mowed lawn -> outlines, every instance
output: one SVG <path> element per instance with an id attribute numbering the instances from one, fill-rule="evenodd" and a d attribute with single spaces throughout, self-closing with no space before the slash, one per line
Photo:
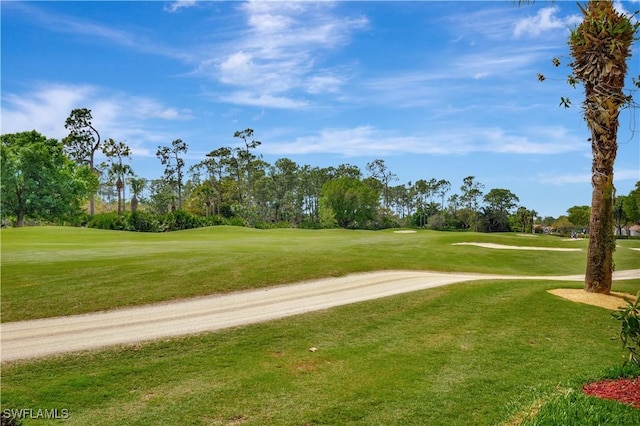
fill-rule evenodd
<path id="1" fill-rule="evenodd" d="M 414 234 L 401 234 L 390 231 L 300 230 L 261 230 L 233 227 L 216 227 L 160 234 L 152 234 L 58 227 L 35 227 L 19 229 L 5 229 L 0 232 L 2 256 L 1 318 L 2 322 L 91 312 L 108 309 L 296 282 L 316 278 L 387 269 L 400 269 L 532 275 L 559 275 L 584 273 L 587 241 L 565 241 L 556 237 L 421 231 Z M 458 242 L 491 242 L 508 245 L 546 246 L 583 249 L 575 252 L 497 250 L 453 245 Z M 621 241 L 622 246 L 616 254 L 617 269 L 638 268 L 640 253 L 628 248 L 640 246 L 640 241 Z"/>
<path id="2" fill-rule="evenodd" d="M 503 280 L 462 283 L 217 332 L 31 361 L 2 364 L 2 408 L 68 410 L 69 418 L 60 423 L 83 425 L 231 424 L 262 425 L 362 424 L 371 425 L 474 425 L 518 424 L 552 402 L 568 401 L 566 424 L 640 424 L 640 410 L 581 395 L 581 384 L 600 378 L 608 368 L 622 364 L 625 353 L 615 339 L 620 326 L 606 309 L 566 301 L 546 292 L 550 288 L 582 286 L 577 282 Z M 72 313 L 292 282 L 306 279 L 380 269 L 415 269 L 533 275 L 583 274 L 587 241 L 563 241 L 557 237 L 423 232 L 417 233 L 279 230 L 267 231 L 223 227 L 168 234 L 135 234 L 67 228 L 10 229 L 2 231 L 2 321 Z M 517 245 L 581 248 L 581 252 L 510 251 L 451 245 L 470 241 Z M 640 267 L 640 241 L 621 241 L 615 259 L 619 270 Z M 637 293 L 640 279 L 614 283 L 615 290 Z M 40 419 L 24 424 L 45 424 Z M 591 418 L 607 420 L 583 423 Z"/>

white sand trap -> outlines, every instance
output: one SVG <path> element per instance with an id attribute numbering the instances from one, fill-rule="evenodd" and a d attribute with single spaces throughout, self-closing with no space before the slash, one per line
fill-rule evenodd
<path id="1" fill-rule="evenodd" d="M 584 238 L 567 238 L 565 239 L 561 240 L 563 241 L 583 241 L 586 239 Z"/>
<path id="2" fill-rule="evenodd" d="M 418 231 L 412 230 L 396 230 L 398 231 L 394 231 L 394 233 L 403 234 L 408 234 L 415 233 Z"/>
<path id="3" fill-rule="evenodd" d="M 536 235 L 534 234 L 524 234 L 520 233 L 515 235 L 518 235 L 516 236 L 529 237 L 536 237 Z"/>
<path id="4" fill-rule="evenodd" d="M 511 246 L 492 243 L 482 243 L 466 242 L 461 243 L 455 243 L 452 245 L 469 245 L 481 247 L 486 248 L 497 249 L 520 250 L 525 250 L 548 251 L 582 251 L 578 248 L 564 248 L 544 247 L 522 246 Z"/>
<path id="5" fill-rule="evenodd" d="M 640 248 L 629 248 L 632 250 L 640 251 Z"/>

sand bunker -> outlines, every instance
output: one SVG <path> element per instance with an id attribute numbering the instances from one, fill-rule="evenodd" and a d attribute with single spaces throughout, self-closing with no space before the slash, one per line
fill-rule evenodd
<path id="1" fill-rule="evenodd" d="M 415 233 L 418 231 L 412 230 L 397 230 L 399 231 L 394 231 L 394 233 L 403 234 L 408 234 Z"/>
<path id="2" fill-rule="evenodd" d="M 485 248 L 498 249 L 520 250 L 557 251 L 582 251 L 578 248 L 566 248 L 544 247 L 522 246 L 511 246 L 492 243 L 483 243 L 465 242 L 460 243 L 455 243 L 452 245 L 471 245 Z"/>
<path id="3" fill-rule="evenodd" d="M 611 310 L 617 310 L 626 306 L 626 300 L 635 300 L 635 296 L 628 293 L 617 292 L 613 292 L 609 295 L 594 293 L 589 293 L 581 289 L 553 289 L 547 291 L 550 293 L 568 300 L 575 302 L 593 305 Z"/>

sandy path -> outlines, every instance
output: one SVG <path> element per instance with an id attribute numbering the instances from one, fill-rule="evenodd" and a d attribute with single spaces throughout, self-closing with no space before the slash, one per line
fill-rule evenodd
<path id="1" fill-rule="evenodd" d="M 291 285 L 165 303 L 89 314 L 0 324 L 1 346 L 1 361 L 8 361 L 41 357 L 49 355 L 84 350 L 215 330 L 265 321 L 322 309 L 460 282 L 483 279 L 540 279 L 574 281 L 584 280 L 582 275 L 554 277 L 534 277 L 412 271 L 382 271 L 305 282 Z M 614 279 L 640 278 L 640 270 L 615 272 Z"/>
<path id="2" fill-rule="evenodd" d="M 493 243 L 486 243 L 464 242 L 459 243 L 455 243 L 452 245 L 467 245 L 476 246 L 480 247 L 493 249 L 514 250 L 522 250 L 545 251 L 581 251 L 581 248 L 568 248 L 546 247 L 522 246 L 517 246 L 505 245 Z"/>

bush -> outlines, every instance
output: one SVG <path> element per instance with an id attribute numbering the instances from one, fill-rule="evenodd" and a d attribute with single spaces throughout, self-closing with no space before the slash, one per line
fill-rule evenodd
<path id="1" fill-rule="evenodd" d="M 214 215 L 212 216 L 206 216 L 202 218 L 201 217 L 201 222 L 202 226 L 213 226 L 224 225 L 228 222 L 223 216 L 219 215 Z"/>
<path id="2" fill-rule="evenodd" d="M 314 221 L 310 219 L 305 219 L 299 224 L 299 228 L 304 229 L 323 229 L 323 226 L 320 222 Z"/>
<path id="3" fill-rule="evenodd" d="M 172 231 L 190 229 L 202 227 L 201 219 L 185 211 L 181 210 L 177 210 L 170 213 L 165 216 L 163 223 L 161 227 L 161 231 Z"/>
<path id="4" fill-rule="evenodd" d="M 277 222 L 259 222 L 255 223 L 254 227 L 257 229 L 282 229 L 291 228 L 295 227 L 289 222 L 285 221 L 281 221 Z"/>
<path id="5" fill-rule="evenodd" d="M 16 416 L 11 414 L 12 410 L 10 409 L 5 408 L 0 414 L 1 422 L 1 426 L 21 426 L 22 422 L 20 418 Z"/>
<path id="6" fill-rule="evenodd" d="M 430 229 L 437 230 L 444 230 L 446 226 L 446 219 L 443 214 L 439 213 L 429 217 L 428 221 L 428 225 Z"/>
<path id="7" fill-rule="evenodd" d="M 87 224 L 88 228 L 93 228 L 111 230 L 127 230 L 128 228 L 127 220 L 123 215 L 119 215 L 115 212 L 104 213 L 96 214 L 90 218 Z"/>
<path id="8" fill-rule="evenodd" d="M 128 217 L 128 229 L 126 230 L 141 232 L 159 232 L 160 228 L 159 222 L 156 215 L 147 212 L 141 211 L 137 211 L 132 213 Z"/>
<path id="9" fill-rule="evenodd" d="M 627 362 L 640 366 L 640 293 L 639 291 L 634 302 L 628 301 L 626 307 L 612 313 L 612 316 L 617 320 L 621 321 L 621 330 L 619 336 L 622 343 L 623 347 L 629 351 L 629 357 Z"/>

